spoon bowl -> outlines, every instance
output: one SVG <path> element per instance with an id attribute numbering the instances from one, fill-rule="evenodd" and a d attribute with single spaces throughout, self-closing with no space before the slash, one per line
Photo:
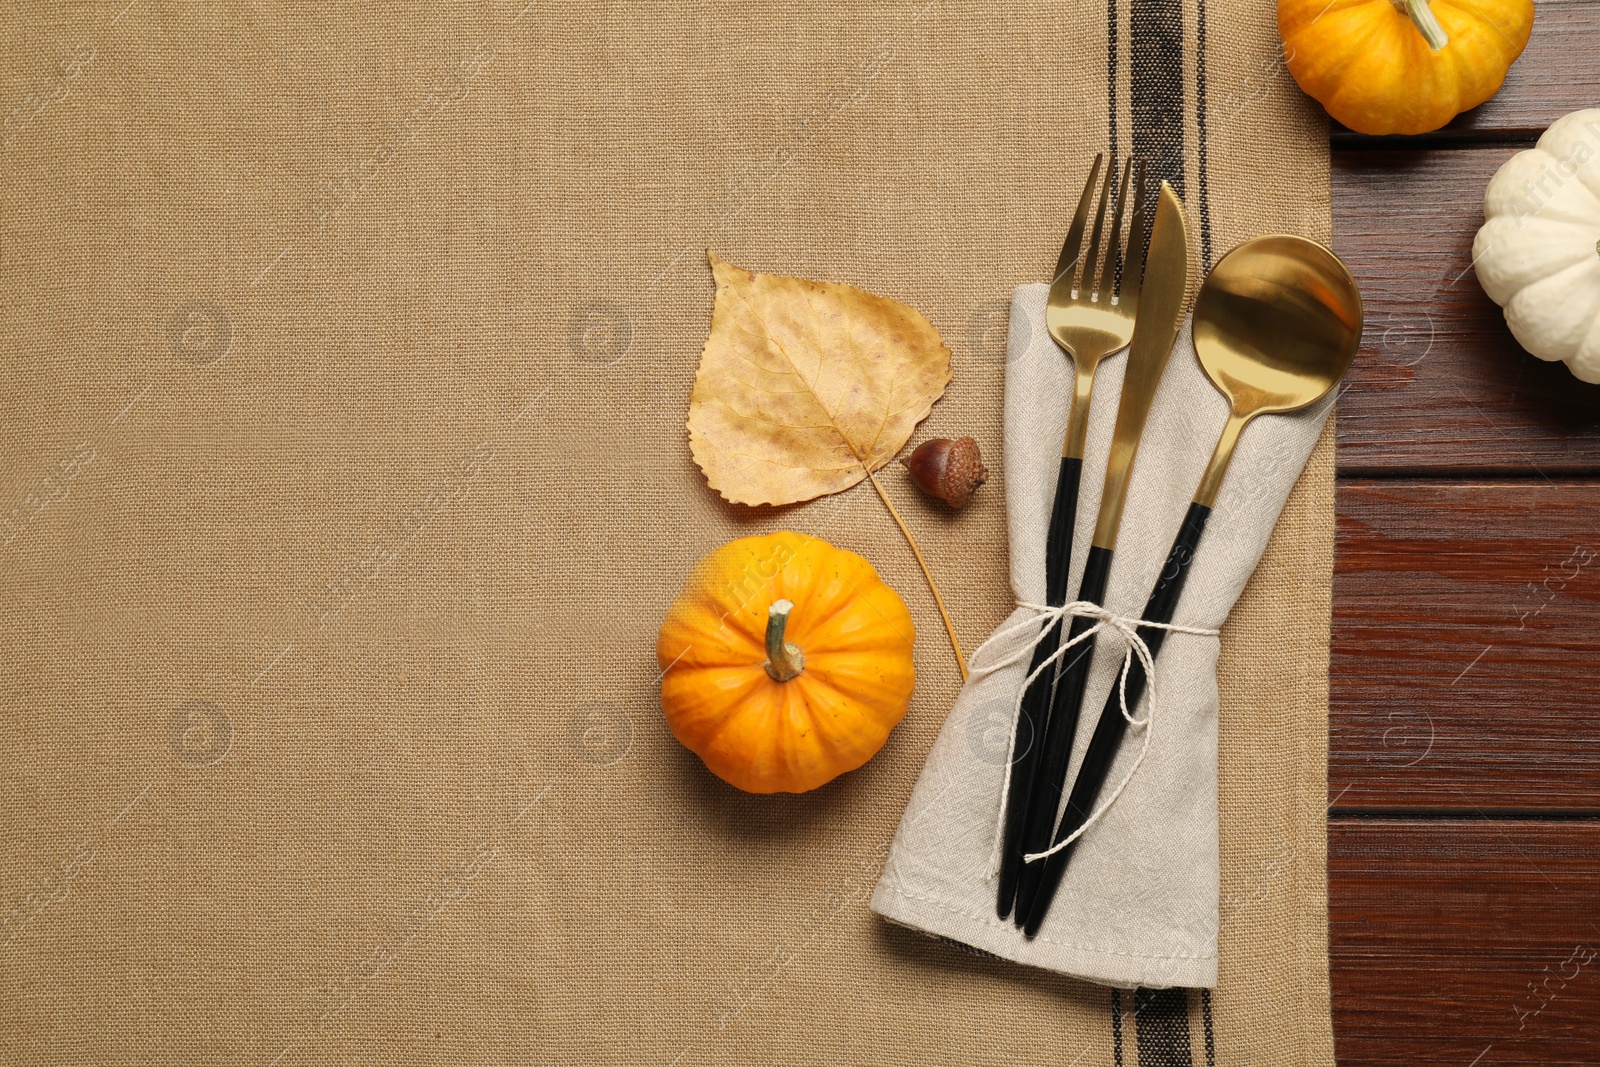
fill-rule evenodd
<path id="1" fill-rule="evenodd" d="M 1362 305 L 1356 283 L 1342 262 L 1322 245 L 1299 236 L 1274 234 L 1251 239 L 1228 252 L 1212 269 L 1198 296 L 1194 317 L 1194 346 L 1203 369 L 1238 412 L 1279 413 L 1300 409 L 1317 401 L 1340 380 L 1352 361 L 1361 335 Z"/>
<path id="2" fill-rule="evenodd" d="M 1257 415 L 1290 412 L 1307 407 L 1326 396 L 1347 372 L 1360 342 L 1363 314 L 1360 293 L 1348 269 L 1330 250 L 1315 242 L 1295 235 L 1273 234 L 1249 240 L 1230 251 L 1214 266 L 1200 290 L 1194 313 L 1193 338 L 1197 357 L 1209 379 L 1228 400 L 1232 414 L 1195 501 L 1211 506 L 1229 458 L 1245 424 Z"/>

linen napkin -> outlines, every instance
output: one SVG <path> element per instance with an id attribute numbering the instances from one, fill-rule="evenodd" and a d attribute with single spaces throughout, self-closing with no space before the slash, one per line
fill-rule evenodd
<path id="1" fill-rule="evenodd" d="M 1219 881 L 1217 780 L 1217 636 L 1169 632 L 1135 717 L 1150 724 L 1128 730 L 1097 807 L 1127 778 L 1149 731 L 1147 755 L 1122 792 L 1083 834 L 1044 925 L 1032 941 L 994 912 L 997 883 L 991 871 L 1016 699 L 1027 673 L 1029 657 L 989 674 L 975 669 L 936 739 L 900 825 L 870 906 L 890 920 L 1012 960 L 1119 987 L 1212 987 L 1216 985 Z M 1139 617 L 1228 414 L 1227 403 L 1198 365 L 1186 322 L 1162 378 L 1136 461 L 1104 606 L 1130 619 Z M 1004 404 L 1004 477 L 1009 524 L 1011 584 L 1019 606 L 1045 600 L 1045 540 L 1072 382 L 1070 362 L 1045 331 L 1046 284 L 1016 288 L 1012 299 Z M 1220 628 L 1253 571 L 1333 403 L 1331 396 L 1301 413 L 1257 418 L 1244 434 L 1191 567 L 1173 624 L 1205 630 Z M 1106 361 L 1097 372 L 1076 525 L 1069 596 L 1076 591 L 1094 526 L 1126 355 Z M 1114 632 L 1099 633 L 1069 773 L 1074 776 L 1096 722 L 1122 668 L 1126 647 Z M 1035 610 L 1020 606 L 973 657 L 974 668 L 1004 660 L 1029 644 Z"/>

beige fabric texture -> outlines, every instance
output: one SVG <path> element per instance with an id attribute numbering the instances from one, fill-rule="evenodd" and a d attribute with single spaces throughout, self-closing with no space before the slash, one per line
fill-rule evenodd
<path id="1" fill-rule="evenodd" d="M 1112 1063 L 1111 1013 L 1104 988 L 960 951 L 871 915 L 866 902 L 959 680 L 920 574 L 871 487 L 776 512 L 721 504 L 690 462 L 682 420 L 713 297 L 704 248 L 749 268 L 846 281 L 917 305 L 954 349 L 955 381 L 917 437 L 973 433 L 996 477 L 959 516 L 929 505 L 893 470 L 882 479 L 920 537 L 969 646 L 1010 612 L 1000 431 L 1007 296 L 1048 271 L 1089 156 L 1108 144 L 1106 7 L 1087 3 L 489 3 L 459 6 L 25 2 L 9 5 L 0 34 L 0 337 L 8 360 L 0 398 L 0 1062 L 23 1064 L 387 1064 Z M 1323 825 L 1332 473 L 1324 437 L 1220 643 L 1221 919 L 1214 1049 L 1218 1062 L 1329 1063 Z M 918 622 L 918 691 L 907 719 L 868 766 L 806 796 L 746 797 L 715 780 L 663 727 L 652 651 L 659 618 L 697 557 L 730 538 L 789 526 L 863 553 L 907 600 Z M 1230 0 L 1211 6 L 1206 43 L 1210 207 L 1217 250 L 1265 229 L 1327 236 L 1326 126 L 1280 68 L 1270 10 Z M 1117 95 L 1122 150 L 1131 124 L 1126 88 Z"/>

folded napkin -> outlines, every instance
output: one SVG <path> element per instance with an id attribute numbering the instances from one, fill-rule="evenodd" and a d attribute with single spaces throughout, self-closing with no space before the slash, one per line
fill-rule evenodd
<path id="1" fill-rule="evenodd" d="M 1148 737 L 1149 750 L 1120 795 L 1082 835 L 1042 930 L 1032 941 L 995 913 L 996 882 L 991 870 L 1016 698 L 1027 672 L 1028 656 L 989 674 L 975 670 L 935 742 L 900 825 L 871 907 L 890 920 L 1012 960 L 1115 986 L 1215 987 L 1218 920 L 1217 636 L 1170 632 L 1136 716 L 1150 725 L 1129 729 L 1097 807 L 1126 779 Z M 1186 323 L 1161 381 L 1136 462 L 1104 606 L 1132 619 L 1143 609 L 1227 416 L 1227 404 L 1199 368 Z M 1045 540 L 1071 389 L 1071 364 L 1045 331 L 1046 284 L 1020 286 L 1013 295 L 1004 404 L 1004 455 L 1012 588 L 1020 606 L 1045 599 Z M 1173 624 L 1202 631 L 1220 628 L 1261 557 L 1281 509 L 1319 435 L 1333 401 L 1332 396 L 1300 414 L 1258 418 L 1245 432 L 1192 565 Z M 1126 356 L 1110 359 L 1098 370 L 1080 493 L 1069 594 L 1075 593 L 1094 526 Z M 1096 722 L 1123 664 L 1127 645 L 1112 631 L 1099 635 L 1069 771 L 1074 776 Z M 1019 606 L 974 658 L 974 667 L 1000 662 L 1027 648 L 1036 611 Z"/>

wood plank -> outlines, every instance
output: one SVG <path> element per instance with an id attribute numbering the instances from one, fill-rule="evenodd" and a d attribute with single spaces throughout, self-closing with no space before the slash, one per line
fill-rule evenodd
<path id="1" fill-rule="evenodd" d="M 1359 820 L 1333 822 L 1329 829 L 1331 971 L 1337 1060 L 1341 1067 L 1470 1067 L 1592 1065 L 1600 1055 L 1600 823 L 1480 822 L 1411 823 Z"/>
<path id="2" fill-rule="evenodd" d="M 1600 628 L 1595 625 L 1600 597 L 1600 483 L 1591 481 L 1446 483 L 1387 480 L 1343 482 L 1339 494 L 1330 698 L 1330 791 L 1340 809 L 1453 808 L 1465 810 L 1600 809 Z"/>
<path id="3" fill-rule="evenodd" d="M 1332 192 L 1335 249 L 1347 262 L 1361 287 L 1367 315 L 1363 344 L 1341 402 L 1338 423 L 1341 473 L 1358 475 L 1395 471 L 1542 474 L 1600 473 L 1600 387 L 1580 383 L 1559 363 L 1546 363 L 1527 354 L 1510 335 L 1499 309 L 1484 295 L 1471 269 L 1471 242 L 1482 220 L 1482 193 L 1493 172 L 1517 149 L 1495 147 L 1441 152 L 1335 153 Z"/>

